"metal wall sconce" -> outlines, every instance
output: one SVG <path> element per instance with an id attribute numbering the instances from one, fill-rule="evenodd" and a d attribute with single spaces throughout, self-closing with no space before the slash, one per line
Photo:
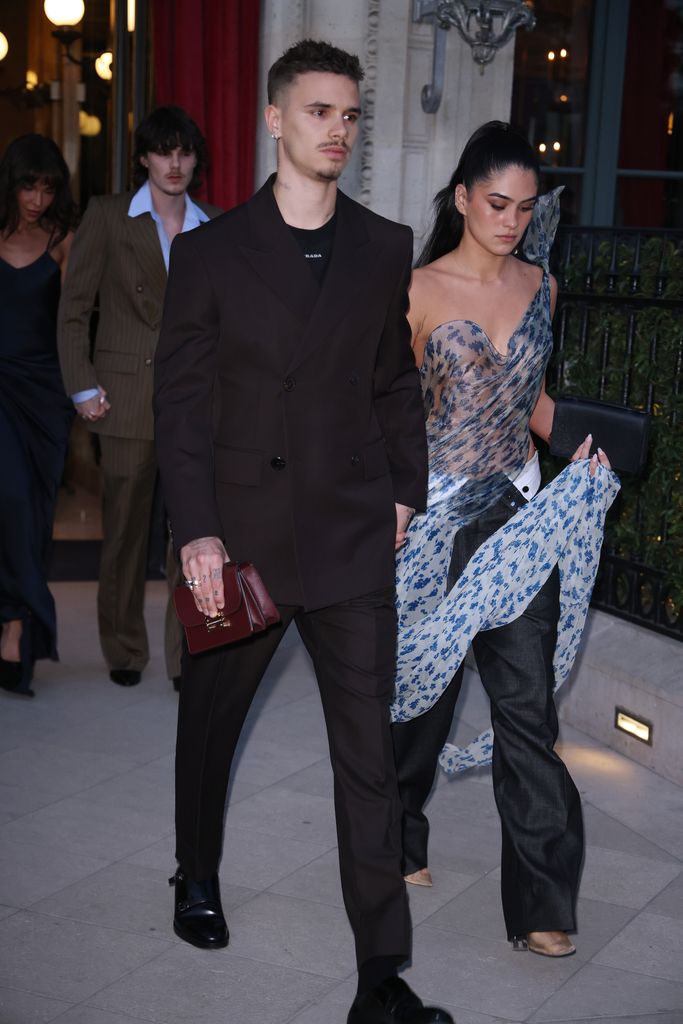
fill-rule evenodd
<path id="1" fill-rule="evenodd" d="M 422 109 L 428 113 L 435 113 L 439 108 L 443 93 L 446 52 L 446 34 L 453 25 L 472 49 L 473 58 L 483 74 L 484 67 L 494 59 L 496 53 L 511 39 L 518 28 L 524 27 L 531 31 L 535 26 L 536 20 L 532 9 L 525 0 L 413 0 L 413 21 L 433 23 L 435 33 L 432 68 L 432 82 L 422 88 Z"/>
<path id="2" fill-rule="evenodd" d="M 44 0 L 44 12 L 46 17 L 55 27 L 52 34 L 64 48 L 64 56 L 72 63 L 80 65 L 83 63 L 71 54 L 71 46 L 81 37 L 81 33 L 75 26 L 81 22 L 84 16 L 85 8 L 83 0 Z"/>

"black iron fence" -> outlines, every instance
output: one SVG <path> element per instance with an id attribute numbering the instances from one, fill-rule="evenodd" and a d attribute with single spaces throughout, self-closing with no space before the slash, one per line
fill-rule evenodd
<path id="1" fill-rule="evenodd" d="M 641 478 L 622 476 L 622 491 L 609 514 L 600 570 L 592 605 L 683 641 L 683 374 L 683 231 L 562 227 L 553 251 L 553 269 L 560 288 L 555 319 L 555 349 L 549 373 L 550 394 L 574 394 L 618 403 L 651 412 L 650 448 L 647 466 Z"/>

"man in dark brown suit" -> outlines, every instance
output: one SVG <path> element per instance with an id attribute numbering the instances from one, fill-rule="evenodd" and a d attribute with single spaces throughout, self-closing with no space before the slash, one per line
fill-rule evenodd
<path id="1" fill-rule="evenodd" d="M 68 276 L 62 290 L 59 318 L 58 341 L 63 380 L 78 413 L 99 436 L 103 479 L 103 538 L 98 596 L 98 619 L 101 645 L 113 682 L 128 686 L 138 683 L 149 656 L 143 609 L 149 524 L 157 470 L 152 415 L 153 360 L 160 326 L 171 240 L 179 233 L 189 230 L 222 211 L 190 200 L 187 190 L 197 188 L 206 162 L 205 142 L 196 124 L 178 107 L 159 107 L 140 123 L 135 134 L 134 180 L 137 192 L 92 199 L 74 239 Z M 166 664 L 169 677 L 176 681 L 180 674 L 181 634 L 174 614 L 166 613 Z M 89 334 L 90 319 L 99 294 L 99 317 L 94 355 L 91 361 Z M 172 582 L 177 571 L 174 558 L 167 567 Z"/>
<path id="2" fill-rule="evenodd" d="M 405 316 L 412 250 L 410 229 L 378 217 L 337 191 L 337 179 L 350 157 L 360 114 L 358 59 L 327 44 L 307 40 L 291 48 L 270 70 L 266 121 L 278 148 L 278 170 L 252 200 L 174 243 L 155 377 L 156 440 L 163 486 L 177 547 L 198 607 L 210 617 L 224 604 L 220 569 L 226 559 L 254 561 L 280 611 L 283 622 L 262 635 L 183 660 L 176 758 L 176 817 L 175 932 L 184 940 L 207 949 L 229 942 L 217 880 L 229 770 L 240 731 L 257 686 L 288 625 L 294 620 L 313 661 L 324 707 L 334 773 L 337 828 L 343 893 L 356 944 L 360 986 L 348 1018 L 350 1024 L 449 1022 L 449 1014 L 425 1006 L 396 973 L 410 951 L 410 918 L 401 870 L 400 813 L 389 725 L 395 659 L 394 550 L 403 540 L 409 515 L 426 500 L 426 444 L 420 387 Z"/>

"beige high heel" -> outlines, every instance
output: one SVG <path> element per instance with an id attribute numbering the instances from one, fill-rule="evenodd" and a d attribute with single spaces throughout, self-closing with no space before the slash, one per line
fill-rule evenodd
<path id="1" fill-rule="evenodd" d="M 527 933 L 526 939 L 516 937 L 513 941 L 513 949 L 526 949 L 539 955 L 556 958 L 570 956 L 576 952 L 576 948 L 571 942 L 564 931 L 536 931 Z"/>
<path id="2" fill-rule="evenodd" d="M 404 876 L 404 879 L 407 883 L 419 886 L 428 887 L 433 887 L 433 880 L 430 872 L 428 868 L 423 868 Z"/>

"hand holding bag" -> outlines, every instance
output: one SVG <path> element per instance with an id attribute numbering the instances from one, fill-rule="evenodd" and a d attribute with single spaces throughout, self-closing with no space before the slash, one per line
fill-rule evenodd
<path id="1" fill-rule="evenodd" d="M 648 450 L 649 414 L 622 406 L 596 400 L 568 396 L 556 398 L 551 436 L 549 440 L 550 454 L 570 458 L 589 433 L 593 436 L 591 455 L 600 446 L 609 459 L 612 468 L 619 472 L 639 473 L 645 466 Z"/>
<path id="2" fill-rule="evenodd" d="M 173 593 L 174 607 L 179 620 L 184 628 L 190 654 L 197 654 L 253 635 L 280 621 L 280 615 L 268 593 L 258 572 L 252 564 L 247 562 L 235 563 L 227 562 L 223 564 L 224 606 L 221 613 L 214 618 L 207 617 L 196 607 L 192 590 L 185 584 L 176 587 Z"/>

